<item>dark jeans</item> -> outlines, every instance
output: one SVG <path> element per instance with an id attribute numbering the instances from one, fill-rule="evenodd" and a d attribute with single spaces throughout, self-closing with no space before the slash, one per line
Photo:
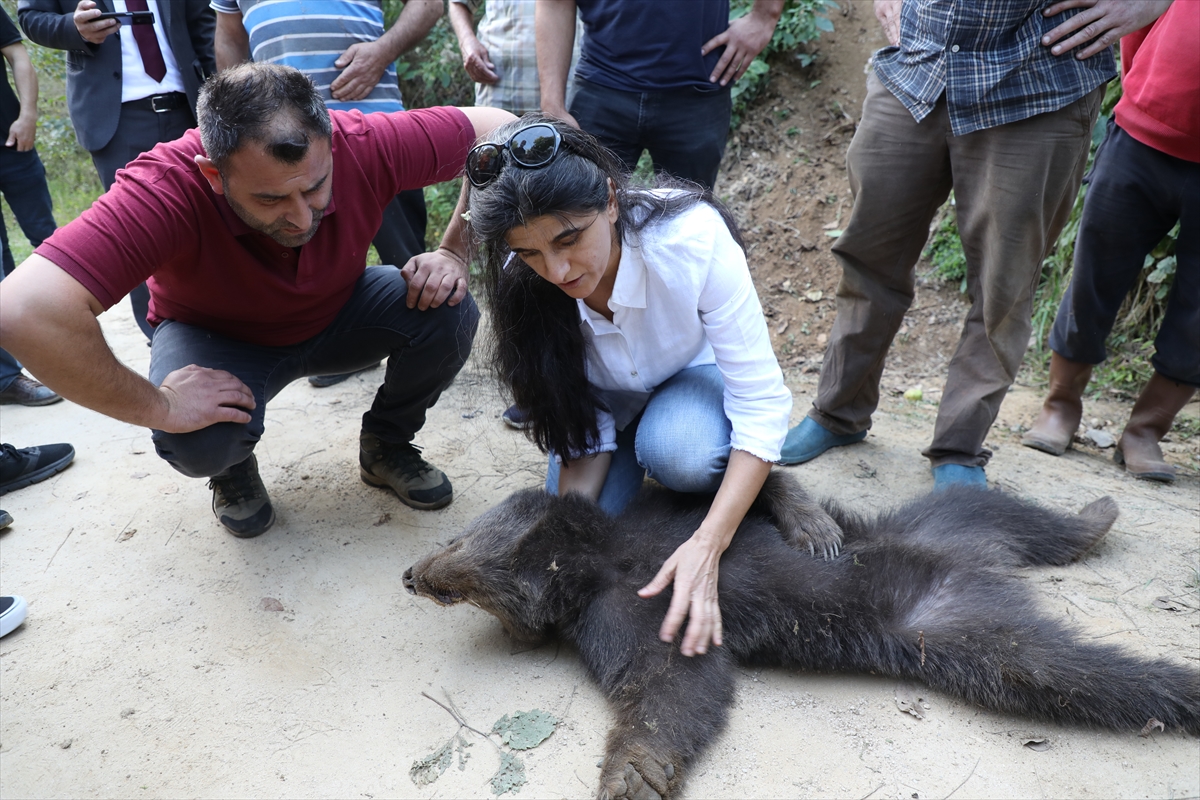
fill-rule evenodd
<path id="1" fill-rule="evenodd" d="M 649 151 L 656 170 L 697 183 L 710 190 L 714 186 L 729 131 L 732 98 L 728 88 L 706 91 L 690 88 L 657 92 L 640 93 L 617 90 L 576 78 L 576 92 L 569 109 L 583 130 L 595 136 L 621 159 L 630 171 L 634 168 L 644 148 Z"/>
<path id="2" fill-rule="evenodd" d="M 152 111 L 143 100 L 122 104 L 117 129 L 109 143 L 99 150 L 91 152 L 93 162 L 105 191 L 110 189 L 115 180 L 115 173 L 141 154 L 151 149 L 159 143 L 176 140 L 197 124 L 190 108 L 185 107 L 160 113 Z M 147 320 L 149 297 L 148 287 L 144 282 L 129 293 L 135 321 L 149 340 L 155 331 Z"/>
<path id="3" fill-rule="evenodd" d="M 159 386 L 170 372 L 191 364 L 226 370 L 240 378 L 253 392 L 257 405 L 248 424 L 220 423 L 184 435 L 153 431 L 153 440 L 159 455 L 188 477 L 211 477 L 248 458 L 263 433 L 266 404 L 291 382 L 306 376 L 335 374 L 358 370 L 388 357 L 385 378 L 370 409 L 364 415 L 362 429 L 391 444 L 409 443 L 424 424 L 426 413 L 458 373 L 469 354 L 479 318 L 478 308 L 469 296 L 458 305 L 420 311 L 406 307 L 407 285 L 397 268 L 368 268 L 334 322 L 316 337 L 292 346 L 270 347 L 233 340 L 187 324 L 168 320 L 160 324 L 154 336 L 149 378 Z"/>
<path id="4" fill-rule="evenodd" d="M 1156 352 L 1151 362 L 1157 372 L 1175 382 L 1200 388 L 1200 164 L 1173 157 L 1141 143 L 1110 120 L 1108 134 L 1095 159 L 1077 236 L 1072 279 L 1062 299 L 1049 339 L 1051 350 L 1072 361 L 1097 365 L 1106 359 L 1105 343 L 1123 301 L 1142 270 L 1145 257 L 1177 222 L 1181 224 L 1176 246 L 1176 270 L 1165 314 L 1155 340 Z"/>
<path id="5" fill-rule="evenodd" d="M 56 227 L 43 165 L 35 150 L 20 152 L 12 148 L 0 146 L 0 188 L 25 236 L 35 248 L 53 233 Z M 6 351 L 0 348 L 0 391 L 6 390 L 21 373 L 21 364 Z M 2 261 L 0 265 L 0 281 L 16 267 L 10 249 L 6 226 L 0 215 L 0 245 L 2 249 Z"/>

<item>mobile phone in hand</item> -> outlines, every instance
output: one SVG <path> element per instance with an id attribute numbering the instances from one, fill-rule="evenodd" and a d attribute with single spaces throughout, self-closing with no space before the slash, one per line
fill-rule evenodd
<path id="1" fill-rule="evenodd" d="M 141 25 L 152 25 L 155 20 L 153 12 L 149 11 L 137 11 L 131 12 L 128 11 L 124 12 L 105 12 L 93 18 L 93 21 L 101 20 L 114 19 L 124 24 Z"/>

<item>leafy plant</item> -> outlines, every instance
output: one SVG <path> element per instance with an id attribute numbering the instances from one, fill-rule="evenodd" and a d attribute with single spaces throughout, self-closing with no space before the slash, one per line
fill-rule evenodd
<path id="1" fill-rule="evenodd" d="M 808 66 L 812 61 L 812 55 L 806 52 L 797 52 L 809 42 L 816 40 L 822 32 L 832 32 L 834 27 L 827 15 L 830 10 L 839 8 L 834 0 L 785 0 L 784 8 L 771 40 L 731 89 L 733 107 L 731 130 L 738 127 L 747 106 L 767 85 L 769 78 L 769 58 L 777 54 L 794 53 L 802 66 Z M 731 0 L 731 18 L 736 19 L 750 12 L 754 0 Z"/>

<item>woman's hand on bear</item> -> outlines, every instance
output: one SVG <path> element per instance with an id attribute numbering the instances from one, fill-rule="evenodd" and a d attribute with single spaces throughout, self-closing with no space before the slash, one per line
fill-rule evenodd
<path id="1" fill-rule="evenodd" d="M 679 650 L 684 656 L 707 653 L 708 645 L 720 646 L 722 642 L 722 624 L 717 592 L 719 559 L 724 548 L 718 546 L 700 530 L 676 549 L 649 584 L 639 591 L 639 596 L 646 598 L 654 596 L 674 582 L 672 599 L 659 633 L 661 641 L 673 641 L 686 617 L 689 622 Z"/>

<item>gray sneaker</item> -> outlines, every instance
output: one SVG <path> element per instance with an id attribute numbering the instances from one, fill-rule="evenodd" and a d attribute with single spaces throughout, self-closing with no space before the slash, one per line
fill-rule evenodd
<path id="1" fill-rule="evenodd" d="M 219 522 L 233 535 L 240 538 L 253 538 L 267 531 L 275 521 L 273 509 L 259 473 L 255 456 L 251 456 L 244 461 L 211 478 L 208 485 L 213 491 L 212 508 Z"/>
<path id="2" fill-rule="evenodd" d="M 441 508 L 452 502 L 453 492 L 451 483 L 444 473 L 424 460 L 421 456 L 419 448 L 412 444 L 392 444 L 383 442 L 373 434 L 362 432 L 360 436 L 360 476 L 365 483 L 378 487 L 390 487 L 407 506 L 428 510 Z"/>

